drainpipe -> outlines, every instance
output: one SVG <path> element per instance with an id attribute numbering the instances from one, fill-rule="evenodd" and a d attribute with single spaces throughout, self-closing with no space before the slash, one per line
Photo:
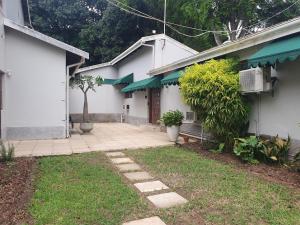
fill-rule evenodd
<path id="1" fill-rule="evenodd" d="M 76 72 L 79 68 L 85 61 L 84 57 L 81 57 L 80 61 L 81 62 L 70 65 L 67 66 L 66 85 L 66 116 L 65 120 L 66 126 L 66 134 L 65 134 L 68 139 L 69 137 L 69 84 L 70 76 L 73 78 Z M 70 73 L 70 69 L 72 68 L 75 67 L 75 69 L 71 75 Z"/>
<path id="2" fill-rule="evenodd" d="M 156 46 L 153 45 L 142 43 L 142 46 L 151 47 L 152 49 L 152 69 L 156 68 L 155 67 L 155 48 L 154 47 Z"/>

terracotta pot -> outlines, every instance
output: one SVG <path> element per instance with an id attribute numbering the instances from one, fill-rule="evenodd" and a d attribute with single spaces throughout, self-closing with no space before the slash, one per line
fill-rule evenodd
<path id="1" fill-rule="evenodd" d="M 80 130 L 84 133 L 89 133 L 93 128 L 93 123 L 80 123 Z"/>
<path id="2" fill-rule="evenodd" d="M 176 142 L 178 138 L 179 134 L 179 126 L 170 126 L 172 127 L 167 127 L 167 133 L 170 141 L 172 142 Z"/>

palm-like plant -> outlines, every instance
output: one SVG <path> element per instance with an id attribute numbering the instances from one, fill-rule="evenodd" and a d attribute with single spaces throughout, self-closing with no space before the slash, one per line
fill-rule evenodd
<path id="1" fill-rule="evenodd" d="M 78 75 L 76 76 L 71 78 L 70 81 L 70 87 L 73 88 L 78 88 L 83 92 L 84 96 L 83 116 L 83 121 L 84 123 L 88 123 L 89 122 L 88 103 L 87 94 L 89 90 L 96 92 L 95 88 L 96 86 L 100 86 L 102 85 L 104 80 L 103 79 L 101 76 L 96 76 L 96 77 L 89 75 Z"/>

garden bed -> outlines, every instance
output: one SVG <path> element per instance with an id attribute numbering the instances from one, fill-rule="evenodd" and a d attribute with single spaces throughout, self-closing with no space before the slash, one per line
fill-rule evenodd
<path id="1" fill-rule="evenodd" d="M 32 188 L 33 180 L 33 176 L 35 169 L 36 162 L 34 159 L 26 158 L 19 158 L 12 162 L 8 163 L 0 163 L 0 224 L 4 224 L 8 225 L 13 224 L 33 224 L 32 219 L 28 211 L 28 203 L 29 203 L 33 193 L 33 186 Z"/>
<path id="2" fill-rule="evenodd" d="M 247 163 L 244 163 L 234 155 L 231 153 L 223 153 L 219 154 L 208 151 L 211 147 L 210 145 L 204 142 L 202 145 L 200 142 L 194 142 L 192 143 L 187 143 L 182 145 L 182 146 L 197 152 L 206 157 L 223 162 L 227 164 L 230 164 L 247 171 L 258 176 L 268 180 L 274 182 L 286 185 L 293 187 L 300 188 L 300 173 L 292 171 L 288 168 L 283 166 L 269 165 L 262 163 L 255 165 Z"/>

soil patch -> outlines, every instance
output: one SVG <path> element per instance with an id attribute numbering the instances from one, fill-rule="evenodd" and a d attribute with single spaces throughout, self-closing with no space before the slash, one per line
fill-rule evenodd
<path id="1" fill-rule="evenodd" d="M 195 142 L 193 143 L 187 143 L 182 145 L 182 146 L 197 152 L 201 155 L 211 159 L 217 160 L 227 164 L 233 165 L 238 168 L 239 168 L 270 181 L 286 185 L 292 187 L 296 188 L 300 188 L 300 173 L 292 171 L 285 167 L 281 166 L 269 165 L 262 163 L 255 165 L 244 163 L 236 157 L 231 153 L 226 153 L 219 154 L 208 151 L 212 147 L 206 143 Z"/>
<path id="2" fill-rule="evenodd" d="M 36 166 L 36 160 L 32 158 L 19 158 L 9 163 L 4 163 L 0 162 L 0 224 L 10 225 L 17 224 L 33 224 L 33 221 L 28 211 L 28 205 L 32 196 L 33 192 L 33 177 Z"/>

